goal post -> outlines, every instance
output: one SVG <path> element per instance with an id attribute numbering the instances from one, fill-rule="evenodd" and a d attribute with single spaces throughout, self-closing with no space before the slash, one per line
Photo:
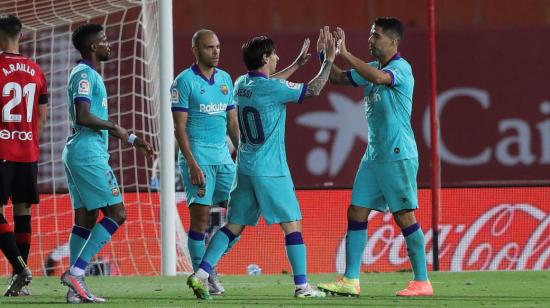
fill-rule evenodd
<path id="1" fill-rule="evenodd" d="M 173 35 L 172 12 L 172 0 L 160 0 L 159 6 L 160 10 L 159 14 L 160 50 L 160 106 L 163 106 L 160 111 L 160 120 L 161 168 L 161 226 L 162 248 L 162 275 L 172 276 L 176 274 L 176 254 L 175 250 L 176 238 L 176 224 L 174 219 L 176 213 L 175 204 L 175 184 L 172 170 L 175 169 L 174 153 L 175 149 L 174 143 L 173 124 L 171 109 L 167 105 L 170 101 L 169 87 L 173 80 Z"/>

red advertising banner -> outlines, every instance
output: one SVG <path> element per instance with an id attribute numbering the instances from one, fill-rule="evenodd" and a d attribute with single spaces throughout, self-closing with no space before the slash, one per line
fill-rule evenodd
<path id="1" fill-rule="evenodd" d="M 550 95 L 547 89 L 547 73 L 550 69 L 550 61 L 543 61 L 543 51 L 550 49 L 550 41 L 539 39 L 547 36 L 549 28 L 503 29 L 475 29 L 437 32 L 438 91 L 437 96 L 441 130 L 440 147 L 443 186 L 464 186 L 494 184 L 503 184 L 550 183 Z M 351 187 L 357 167 L 367 145 L 367 124 L 364 114 L 362 91 L 358 88 L 327 85 L 318 98 L 307 99 L 299 106 L 294 105 L 287 107 L 287 157 L 297 187 Z M 429 185 L 430 152 L 427 35 L 423 30 L 407 31 L 400 49 L 402 56 L 411 63 L 415 80 L 412 121 L 420 156 L 419 185 L 425 187 Z M 304 38 L 317 39 L 318 28 L 310 32 L 288 33 L 256 33 L 220 34 L 221 50 L 220 68 L 229 72 L 234 79 L 246 72 L 240 52 L 241 45 L 255 35 L 268 34 L 276 41 L 280 70 L 295 59 Z M 190 50 L 191 30 L 188 34 L 176 33 L 175 48 L 178 52 L 175 60 L 176 74 L 188 67 L 194 60 Z M 346 33 L 347 48 L 356 56 L 371 62 L 368 49 L 368 31 Z M 308 64 L 289 79 L 294 82 L 308 82 L 320 68 L 315 54 Z M 522 50 L 521 61 L 517 61 L 517 49 L 511 46 L 522 46 L 526 40 L 534 44 Z M 335 63 L 345 69 L 349 66 L 339 60 Z"/>
<path id="2" fill-rule="evenodd" d="M 440 237 L 440 269 L 444 271 L 485 270 L 537 270 L 550 269 L 550 187 L 538 188 L 491 188 L 443 189 Z M 156 275 L 160 273 L 161 254 L 160 249 L 159 203 L 157 194 L 125 193 L 128 219 L 94 261 L 93 265 L 111 275 Z M 308 253 L 308 272 L 313 273 L 343 272 L 345 255 L 344 243 L 347 225 L 346 212 L 351 196 L 351 190 L 303 190 L 297 192 L 303 215 L 303 234 Z M 44 194 L 41 205 L 33 207 L 33 234 L 29 264 L 35 275 L 58 275 L 69 265 L 69 250 L 67 245 L 72 225 L 72 209 L 67 195 L 55 197 Z M 284 236 L 279 226 L 266 226 L 262 219 L 257 227 L 248 227 L 237 245 L 218 265 L 221 274 L 246 274 L 247 265 L 257 264 L 264 273 L 280 273 L 291 272 L 285 253 Z M 362 262 L 364 271 L 394 271 L 410 268 L 403 238 L 390 213 L 372 213 L 369 221 L 368 232 L 368 242 Z M 416 214 L 426 237 L 426 247 L 429 268 L 432 264 L 430 190 L 420 189 L 419 194 L 420 207 Z M 190 271 L 189 263 L 184 254 L 185 242 L 185 231 L 189 225 L 189 216 L 185 203 L 182 199 L 178 204 L 178 212 L 181 218 L 178 235 L 178 271 Z M 11 274 L 11 268 L 5 259 L 0 259 L 0 275 Z M 11 206 L 6 206 L 7 220 L 11 221 Z"/>

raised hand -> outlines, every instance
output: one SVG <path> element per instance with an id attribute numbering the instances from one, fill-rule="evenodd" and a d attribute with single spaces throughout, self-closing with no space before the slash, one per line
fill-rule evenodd
<path id="1" fill-rule="evenodd" d="M 298 56 L 294 62 L 295 63 L 300 67 L 306 64 L 309 59 L 310 59 L 311 55 L 312 54 L 308 53 L 309 48 L 310 44 L 310 39 L 308 38 L 306 38 L 303 43 L 302 48 Z"/>
<path id="2" fill-rule="evenodd" d="M 324 36 L 325 40 L 324 44 L 325 46 L 325 52 L 327 60 L 334 62 L 334 61 L 336 54 L 336 40 L 331 33 L 327 31 Z"/>
<path id="3" fill-rule="evenodd" d="M 337 27 L 337 29 L 334 33 L 335 38 L 336 36 L 337 44 L 337 53 L 342 54 L 343 54 L 347 53 L 347 49 L 345 41 L 345 33 L 343 29 L 339 27 Z"/>
<path id="4" fill-rule="evenodd" d="M 317 39 L 316 49 L 317 53 L 319 53 L 324 50 L 325 50 L 325 34 L 328 32 L 330 32 L 328 26 L 326 26 L 322 29 L 320 29 L 319 36 L 318 41 Z"/>

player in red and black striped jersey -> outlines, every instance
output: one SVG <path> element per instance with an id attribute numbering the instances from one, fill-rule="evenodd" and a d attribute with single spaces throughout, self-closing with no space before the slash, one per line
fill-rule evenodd
<path id="1" fill-rule="evenodd" d="M 23 56 L 19 52 L 22 25 L 19 19 L 13 15 L 0 15 L 0 74 L 0 183 L 0 248 L 12 265 L 14 274 L 11 280 L 10 285 L 4 295 L 9 296 L 28 295 L 26 286 L 32 280 L 32 275 L 26 264 L 30 248 L 31 238 L 31 205 L 39 202 L 37 183 L 38 162 L 40 153 L 39 144 L 40 133 L 45 123 L 47 112 L 46 105 L 48 101 L 46 80 L 40 67 L 31 60 Z M 15 232 L 11 229 L 5 218 L 3 209 L 10 198 L 13 205 Z"/>

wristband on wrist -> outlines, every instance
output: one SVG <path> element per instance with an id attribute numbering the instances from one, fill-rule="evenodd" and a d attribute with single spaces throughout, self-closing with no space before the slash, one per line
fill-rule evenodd
<path id="1" fill-rule="evenodd" d="M 325 56 L 324 50 L 321 50 L 319 54 L 319 58 L 321 63 L 324 62 Z"/>
<path id="2" fill-rule="evenodd" d="M 135 141 L 137 138 L 137 136 L 136 135 L 132 133 L 133 134 L 130 134 L 128 138 L 128 142 L 133 145 Z"/>

